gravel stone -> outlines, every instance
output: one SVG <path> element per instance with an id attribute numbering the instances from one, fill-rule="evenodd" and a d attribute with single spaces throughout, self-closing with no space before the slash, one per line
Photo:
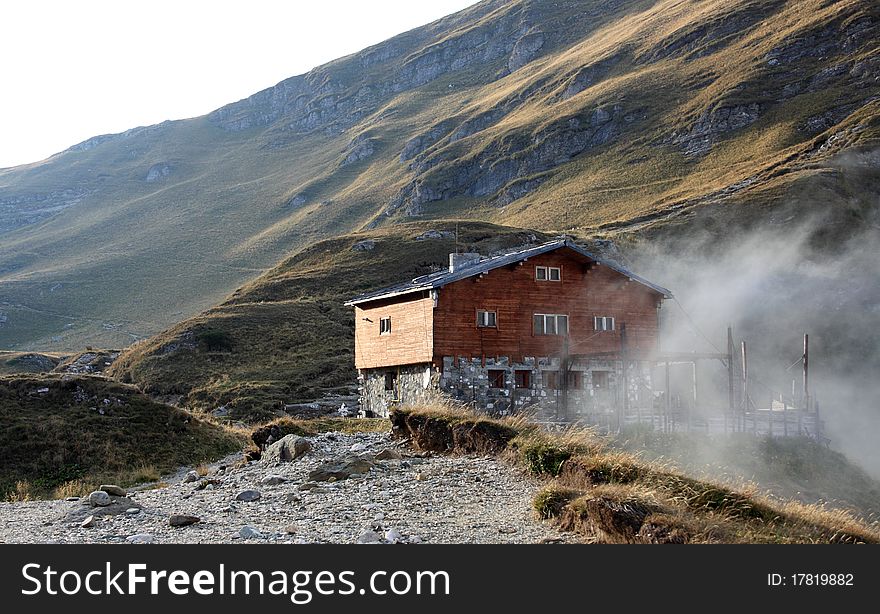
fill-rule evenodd
<path id="1" fill-rule="evenodd" d="M 406 448 L 407 463 L 392 460 L 378 463 L 358 480 L 343 479 L 308 490 L 299 490 L 319 466 L 351 457 L 353 444 L 362 443 L 373 451 L 395 446 L 387 434 L 373 433 L 354 434 L 330 433 L 311 437 L 312 452 L 294 461 L 269 468 L 261 463 L 239 464 L 241 453 L 218 461 L 213 467 L 226 466 L 222 482 L 215 478 L 214 490 L 198 490 L 204 479 L 195 484 L 182 482 L 189 468 L 163 478 L 168 487 L 145 490 L 133 489 L 119 514 L 108 516 L 88 530 L 79 527 L 86 515 L 104 513 L 105 509 L 62 500 L 17 502 L 0 502 L 0 543 L 123 543 L 141 535 L 160 543 L 240 543 L 261 538 L 242 536 L 242 531 L 248 527 L 272 544 L 317 543 L 352 543 L 369 530 L 377 535 L 380 542 L 417 543 L 540 543 L 577 541 L 578 537 L 558 531 L 551 523 L 537 520 L 532 509 L 532 499 L 543 483 L 494 457 L 429 455 L 415 459 Z M 238 493 L 256 487 L 267 475 L 280 475 L 288 480 L 276 486 L 257 504 L 232 501 Z M 171 515 L 187 515 L 202 519 L 184 530 L 169 525 Z M 143 508 L 140 514 L 130 516 L 123 511 L 134 506 Z M 429 479 L 421 482 L 415 478 L 417 471 Z M 516 533 L 501 532 L 515 526 Z M 295 525 L 295 535 L 286 530 Z"/>

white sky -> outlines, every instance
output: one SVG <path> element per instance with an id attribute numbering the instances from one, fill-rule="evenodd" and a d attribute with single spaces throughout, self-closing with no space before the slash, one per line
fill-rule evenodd
<path id="1" fill-rule="evenodd" d="M 333 59 L 348 54 L 471 5 L 476 0 L 210 0 L 4 0 L 0 6 L 0 167 L 37 161 L 97 134 L 120 132 L 133 127 L 201 115 Z"/>

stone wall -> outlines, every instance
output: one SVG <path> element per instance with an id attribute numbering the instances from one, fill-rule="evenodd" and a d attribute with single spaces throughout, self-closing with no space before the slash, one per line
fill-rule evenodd
<path id="1" fill-rule="evenodd" d="M 511 363 L 507 357 L 487 357 L 484 362 L 479 358 L 459 357 L 457 361 L 451 357 L 444 357 L 442 373 L 439 380 L 440 389 L 458 399 L 494 415 L 509 415 L 527 410 L 551 419 L 563 419 L 576 420 L 594 414 L 614 413 L 624 405 L 624 394 L 629 408 L 643 407 L 650 408 L 653 404 L 650 364 L 644 361 L 629 361 L 627 372 L 627 389 L 624 390 L 623 362 L 619 360 L 574 360 L 567 370 L 573 382 L 564 390 L 553 385 L 551 378 L 561 381 L 560 359 L 555 357 L 525 357 L 522 362 Z M 527 386 L 516 386 L 517 371 L 526 372 Z"/>
<path id="2" fill-rule="evenodd" d="M 568 369 L 575 381 L 565 390 L 552 387 L 551 377 L 561 381 L 560 359 L 555 357 L 525 357 L 523 361 L 511 363 L 507 357 L 487 357 L 484 363 L 480 358 L 444 357 L 441 373 L 428 364 L 361 370 L 359 374 L 360 408 L 369 414 L 386 417 L 392 404 L 413 405 L 429 400 L 437 389 L 490 415 L 511 415 L 529 411 L 546 420 L 592 421 L 614 414 L 622 408 L 625 393 L 629 409 L 651 408 L 653 404 L 650 363 L 642 361 L 628 362 L 627 387 L 624 391 L 623 361 L 617 360 L 575 360 Z M 526 372 L 527 386 L 517 386 L 517 371 Z M 386 390 L 386 374 L 391 374 L 391 390 Z"/>
<path id="3" fill-rule="evenodd" d="M 359 393 L 361 410 L 375 416 L 387 417 L 392 404 L 412 405 L 428 400 L 436 389 L 439 376 L 429 363 L 406 366 L 359 370 Z M 390 376 L 390 389 L 386 389 L 386 376 Z"/>

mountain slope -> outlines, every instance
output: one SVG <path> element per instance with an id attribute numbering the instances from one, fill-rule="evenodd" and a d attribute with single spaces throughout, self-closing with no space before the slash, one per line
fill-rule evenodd
<path id="1" fill-rule="evenodd" d="M 441 268 L 457 245 L 485 254 L 544 239 L 540 234 L 482 223 L 440 223 L 405 223 L 325 240 L 290 256 L 274 268 L 238 290 L 220 304 L 124 351 L 109 370 L 112 377 L 137 385 L 141 389 L 198 410 L 211 411 L 223 406 L 222 414 L 252 422 L 284 415 L 284 403 L 313 400 L 329 393 L 348 394 L 355 385 L 353 311 L 342 303 L 359 293 L 392 282 L 416 277 Z"/>
<path id="2" fill-rule="evenodd" d="M 579 234 L 629 232 L 697 216 L 708 207 L 724 232 L 733 224 L 754 224 L 804 195 L 822 194 L 798 204 L 798 215 L 822 210 L 840 234 L 870 218 L 880 189 L 876 158 L 880 119 L 880 51 L 877 46 L 880 9 L 871 0 L 589 0 L 581 1 L 487 0 L 456 14 L 318 68 L 200 118 L 157 125 L 91 139 L 45 161 L 0 172 L 0 347 L 75 349 L 86 343 L 119 347 L 206 308 L 292 251 L 325 237 L 410 219 L 460 217 L 548 230 L 576 229 Z"/>

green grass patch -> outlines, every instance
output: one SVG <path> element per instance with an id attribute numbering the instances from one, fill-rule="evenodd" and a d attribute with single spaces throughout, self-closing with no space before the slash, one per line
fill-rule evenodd
<path id="1" fill-rule="evenodd" d="M 185 411 L 153 401 L 132 387 L 94 377 L 54 376 L 0 376 L 0 496 L 15 498 L 25 491 L 32 497 L 47 497 L 56 492 L 81 492 L 97 484 L 112 482 L 125 486 L 145 481 L 156 481 L 161 474 L 175 470 L 181 466 L 215 460 L 243 448 L 247 440 L 244 434 L 200 419 Z"/>

